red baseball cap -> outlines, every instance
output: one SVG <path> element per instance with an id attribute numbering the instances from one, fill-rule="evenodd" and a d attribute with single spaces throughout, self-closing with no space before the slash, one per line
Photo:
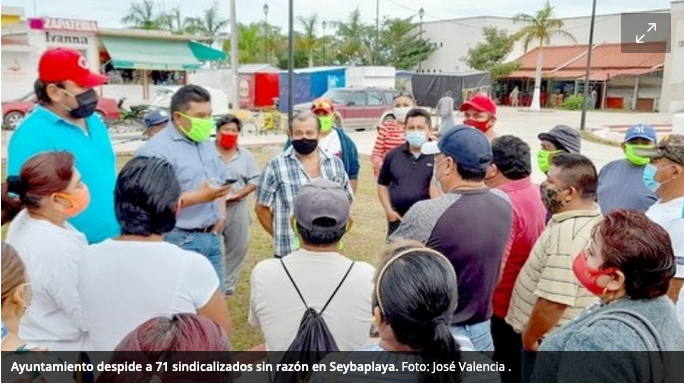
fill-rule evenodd
<path id="1" fill-rule="evenodd" d="M 476 110 L 480 112 L 489 112 L 491 115 L 496 116 L 496 105 L 492 99 L 484 95 L 478 94 L 480 95 L 476 95 L 469 100 L 463 103 L 460 107 L 460 111 L 464 111 L 471 108 Z"/>
<path id="2" fill-rule="evenodd" d="M 90 71 L 86 58 L 78 51 L 74 49 L 60 47 L 47 49 L 42 55 L 39 62 L 38 73 L 39 80 L 45 83 L 52 83 L 70 80 L 74 82 L 79 86 L 85 88 L 90 88 L 102 85 L 108 80 L 109 77 Z"/>

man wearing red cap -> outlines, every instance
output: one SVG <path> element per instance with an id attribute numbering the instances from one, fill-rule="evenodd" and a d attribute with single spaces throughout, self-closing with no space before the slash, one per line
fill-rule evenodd
<path id="1" fill-rule="evenodd" d="M 90 203 L 84 211 L 69 221 L 79 230 L 84 233 L 90 243 L 96 243 L 119 234 L 119 227 L 115 218 L 113 195 L 116 177 L 116 159 L 106 126 L 98 116 L 94 114 L 98 101 L 98 96 L 94 88 L 107 82 L 107 77 L 89 70 L 87 60 L 77 50 L 66 48 L 51 48 L 44 52 L 39 61 L 38 78 L 34 84 L 34 91 L 39 103 L 32 112 L 19 126 L 9 142 L 7 171 L 8 175 L 18 175 L 23 164 L 29 159 L 39 153 L 47 151 L 67 151 L 75 156 L 77 168 L 81 174 L 83 183 L 88 187 L 90 195 Z M 65 210 L 72 207 L 64 206 Z"/>
<path id="2" fill-rule="evenodd" d="M 460 110 L 464 115 L 464 124 L 475 128 L 482 132 L 490 142 L 496 137 L 494 127 L 496 120 L 496 105 L 492 99 L 484 95 L 479 94 L 473 97 L 461 105 Z"/>

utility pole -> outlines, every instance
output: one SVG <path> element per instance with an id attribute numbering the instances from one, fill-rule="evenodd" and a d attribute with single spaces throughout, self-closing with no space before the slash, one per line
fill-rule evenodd
<path id="1" fill-rule="evenodd" d="M 230 38 L 231 42 L 230 56 L 232 76 L 233 90 L 231 97 L 232 101 L 232 111 L 239 109 L 238 86 L 238 32 L 236 10 L 236 0 L 230 0 L 231 15 L 230 16 L 231 34 Z"/>
<path id="2" fill-rule="evenodd" d="M 323 49 L 323 65 L 327 65 L 327 47 L 326 31 L 327 23 L 324 19 L 322 22 L 323 36 L 323 43 L 322 45 Z"/>
<path id="3" fill-rule="evenodd" d="M 596 0 L 593 0 L 593 4 L 591 20 L 588 50 L 586 70 L 584 88 L 583 99 L 583 103 L 581 116 L 580 129 L 582 131 L 586 129 L 586 124 L 587 102 L 589 98 L 589 84 L 590 78 L 591 58 L 593 47 L 594 26 L 595 22 L 596 4 Z"/>
<path id="4" fill-rule="evenodd" d="M 422 40 L 423 28 L 423 18 L 425 14 L 423 7 L 421 7 L 418 13 L 420 20 L 419 31 L 419 39 Z M 419 74 L 422 70 L 422 59 L 419 63 L 418 73 L 419 71 Z"/>
<path id="5" fill-rule="evenodd" d="M 267 16 L 269 11 L 269 7 L 267 3 L 265 3 L 263 7 L 264 17 L 265 15 L 264 36 L 264 63 L 268 63 L 268 21 Z"/>
<path id="6" fill-rule="evenodd" d="M 288 117 L 288 127 L 290 127 L 290 122 L 293 115 L 293 104 L 294 78 L 293 74 L 294 66 L 294 36 L 293 32 L 294 16 L 294 0 L 289 0 L 288 25 Z"/>
<path id="7" fill-rule="evenodd" d="M 376 29 L 375 44 L 374 55 L 371 57 L 377 57 L 378 54 L 379 56 L 379 36 L 380 32 L 379 25 L 379 9 L 380 5 L 379 4 L 379 0 L 376 0 Z M 375 61 L 372 62 L 375 64 Z"/>

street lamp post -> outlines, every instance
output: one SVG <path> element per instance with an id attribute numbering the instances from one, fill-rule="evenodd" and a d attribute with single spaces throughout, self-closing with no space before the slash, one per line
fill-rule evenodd
<path id="1" fill-rule="evenodd" d="M 327 44 L 326 37 L 326 30 L 327 24 L 325 20 L 323 22 L 322 20 L 323 38 L 323 64 L 325 65 L 327 64 L 326 49 Z"/>
<path id="2" fill-rule="evenodd" d="M 585 78 L 583 98 L 583 103 L 581 115 L 580 130 L 585 130 L 586 121 L 587 105 L 587 101 L 589 97 L 589 87 L 590 75 L 591 59 L 593 44 L 594 26 L 595 22 L 596 4 L 596 0 L 593 0 L 593 4 L 591 20 L 587 59 Z"/>
<path id="3" fill-rule="evenodd" d="M 421 7 L 418 13 L 420 19 L 419 32 L 419 39 L 422 40 L 423 28 L 423 18 L 425 14 L 423 7 Z M 422 59 L 419 63 L 419 69 L 418 67 L 419 73 L 422 71 Z"/>
<path id="4" fill-rule="evenodd" d="M 263 7 L 264 17 L 265 15 L 264 35 L 265 33 L 264 42 L 264 63 L 268 63 L 268 24 L 267 17 L 269 9 L 269 5 L 265 3 Z"/>

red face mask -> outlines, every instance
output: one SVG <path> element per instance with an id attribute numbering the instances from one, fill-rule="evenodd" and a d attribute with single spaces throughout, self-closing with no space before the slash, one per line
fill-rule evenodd
<path id="1" fill-rule="evenodd" d="M 236 134 L 221 133 L 220 136 L 220 144 L 223 148 L 227 149 L 231 149 L 236 147 L 238 140 L 238 135 Z"/>
<path id="2" fill-rule="evenodd" d="M 580 282 L 588 291 L 597 296 L 601 296 L 604 292 L 606 288 L 597 284 L 597 279 L 602 276 L 606 276 L 614 273 L 617 269 L 613 267 L 602 270 L 592 268 L 587 263 L 585 251 L 583 249 L 573 262 L 573 271 L 575 275 Z"/>
<path id="3" fill-rule="evenodd" d="M 490 129 L 489 124 L 489 120 L 483 122 L 471 120 L 465 120 L 463 124 L 471 126 L 479 130 L 484 133 L 486 132 Z"/>

